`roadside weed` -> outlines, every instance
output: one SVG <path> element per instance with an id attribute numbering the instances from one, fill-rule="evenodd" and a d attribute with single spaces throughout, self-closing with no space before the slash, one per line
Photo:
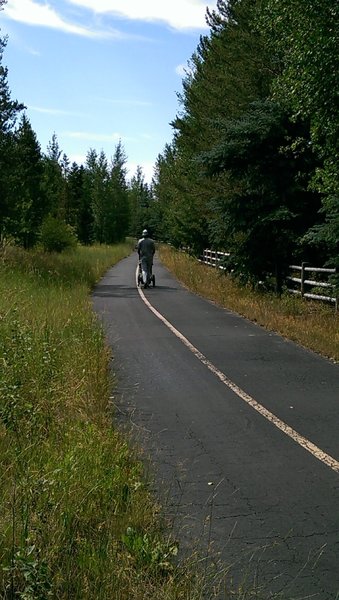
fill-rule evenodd
<path id="1" fill-rule="evenodd" d="M 111 248 L 82 248 L 67 255 L 51 255 L 7 249 L 7 256 L 1 263 L 0 294 L 0 462 L 0 596 L 5 599 L 40 600 L 50 597 L 61 599 L 132 598 L 141 584 L 147 590 L 154 586 L 158 575 L 134 560 L 121 540 L 128 527 L 145 532 L 144 543 L 150 558 L 147 562 L 161 564 L 159 549 L 147 540 L 160 539 L 159 511 L 148 491 L 141 464 L 120 433 L 113 428 L 109 397 L 113 383 L 109 368 L 109 356 L 102 331 L 93 314 L 89 298 L 89 290 L 110 265 L 130 252 L 130 245 Z"/>

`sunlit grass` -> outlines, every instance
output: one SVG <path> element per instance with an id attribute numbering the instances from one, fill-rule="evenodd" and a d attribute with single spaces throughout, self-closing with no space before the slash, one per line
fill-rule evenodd
<path id="1" fill-rule="evenodd" d="M 101 328 L 93 314 L 89 291 L 109 267 L 131 252 L 132 246 L 128 244 L 114 247 L 79 248 L 70 254 L 51 255 L 8 248 L 0 263 L 0 597 L 6 600 L 45 600 L 49 598 L 74 600 L 209 600 L 216 598 L 244 600 L 251 597 L 266 598 L 250 584 L 236 592 L 228 589 L 228 566 L 208 562 L 193 549 L 190 558 L 182 558 L 169 530 L 164 525 L 161 508 L 149 490 L 148 480 L 137 452 L 115 427 L 110 399 L 113 382 L 109 367 L 110 357 Z M 200 293 L 206 275 L 215 277 L 216 273 L 178 255 L 172 255 Z M 217 276 L 212 282 L 227 294 Z"/>
<path id="2" fill-rule="evenodd" d="M 160 259 L 175 275 L 186 286 L 193 291 L 229 309 L 238 313 L 270 330 L 278 333 L 312 350 L 337 361 L 339 360 L 339 343 L 338 316 L 335 312 L 333 306 L 301 299 L 287 294 L 279 298 L 273 295 L 256 292 L 248 287 L 240 287 L 230 276 L 226 276 L 220 271 L 202 264 L 193 258 L 168 246 L 162 246 L 159 251 Z"/>
<path id="3" fill-rule="evenodd" d="M 199 598 L 202 587 L 191 569 L 189 577 L 183 567 L 173 567 L 172 560 L 177 550 L 170 537 L 162 535 L 159 508 L 149 493 L 141 462 L 123 437 L 112 425 L 112 408 L 109 400 L 112 383 L 109 367 L 109 356 L 102 332 L 91 310 L 89 290 L 108 268 L 131 251 L 129 244 L 113 247 L 81 248 L 68 255 L 52 255 L 8 249 L 0 267 L 0 461 L 0 597 L 6 599 L 45 600 L 49 598 L 83 600 L 148 598 L 167 599 Z"/>

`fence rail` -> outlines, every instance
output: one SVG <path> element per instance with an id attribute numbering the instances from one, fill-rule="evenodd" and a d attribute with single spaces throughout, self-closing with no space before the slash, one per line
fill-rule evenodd
<path id="1" fill-rule="evenodd" d="M 300 265 L 289 265 L 291 275 L 287 277 L 287 281 L 293 284 L 297 284 L 299 288 L 288 286 L 288 292 L 292 294 L 299 295 L 303 298 L 333 303 L 337 312 L 339 299 L 335 292 L 335 286 L 328 281 L 319 280 L 307 278 L 310 272 L 314 278 L 318 272 L 324 276 L 328 276 L 332 274 L 336 274 L 337 270 L 333 268 L 313 267 L 304 262 Z M 212 250 L 210 249 L 205 249 L 199 260 L 207 265 L 224 270 L 226 269 L 221 263 L 225 257 L 229 257 L 230 253 Z M 317 293 L 317 288 L 329 290 L 329 295 L 325 294 Z M 300 271 L 300 276 L 295 275 Z"/>
<path id="2" fill-rule="evenodd" d="M 310 272 L 313 276 L 317 273 L 324 275 L 336 274 L 336 269 L 315 267 L 310 266 L 306 263 L 302 263 L 301 265 L 289 265 L 290 272 L 294 273 L 292 276 L 288 276 L 287 280 L 289 282 L 298 284 L 298 289 L 289 287 L 288 291 L 293 294 L 299 295 L 304 298 L 333 303 L 335 305 L 335 309 L 338 310 L 338 297 L 335 293 L 335 286 L 328 281 L 312 279 L 307 278 Z M 328 295 L 322 294 L 317 292 L 317 288 L 330 290 Z M 295 276 L 295 272 L 300 272 L 300 277 Z"/>
<path id="3" fill-rule="evenodd" d="M 220 252 L 222 251 L 216 251 L 208 249 L 204 249 L 202 255 L 199 260 L 204 263 L 211 266 L 224 270 L 226 268 L 220 264 L 224 257 L 229 257 L 231 253 Z"/>

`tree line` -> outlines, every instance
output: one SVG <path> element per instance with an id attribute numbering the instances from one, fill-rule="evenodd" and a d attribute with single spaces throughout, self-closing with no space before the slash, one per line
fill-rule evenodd
<path id="1" fill-rule="evenodd" d="M 339 176 L 338 63 L 338 5 L 331 0 L 218 0 L 216 10 L 207 10 L 208 33 L 200 37 L 198 46 L 189 61 L 178 98 L 180 110 L 172 121 L 173 137 L 156 159 L 152 184 L 147 184 L 140 166 L 130 181 L 126 179 L 126 156 L 122 143 L 118 143 L 110 160 L 102 153 L 90 148 L 84 165 L 71 164 L 60 148 L 55 134 L 44 153 L 24 111 L 24 105 L 11 98 L 3 55 L 7 40 L 0 38 L 0 242 L 9 240 L 28 248 L 45 239 L 56 249 L 74 238 L 82 244 L 119 242 L 128 234 L 136 237 L 146 226 L 155 238 L 188 248 L 197 256 L 205 246 L 231 253 L 224 266 L 243 282 L 263 282 L 279 291 L 291 260 L 307 261 L 317 265 L 338 266 L 339 214 L 338 187 Z"/>
<path id="2" fill-rule="evenodd" d="M 173 138 L 158 157 L 155 169 L 154 186 L 155 206 L 159 216 L 157 236 L 176 245 L 190 247 L 193 254 L 199 254 L 204 246 L 231 252 L 225 265 L 237 278 L 255 285 L 261 280 L 280 291 L 291 258 L 308 261 L 320 266 L 338 264 L 339 216 L 338 183 L 338 72 L 338 21 L 339 5 L 330 0 L 218 0 L 216 10 L 207 10 L 208 35 L 201 36 L 199 43 L 188 64 L 179 97 L 180 111 L 172 122 Z"/>
<path id="3" fill-rule="evenodd" d="M 60 148 L 56 133 L 52 137 L 44 153 L 26 114 L 24 104 L 12 99 L 8 81 L 8 70 L 2 62 L 7 39 L 0 37 L 0 248 L 10 242 L 28 249 L 39 243 L 48 250 L 60 251 L 79 242 L 83 244 L 101 243 L 110 244 L 122 241 L 127 235 L 138 236 L 143 228 L 148 226 L 152 193 L 151 186 L 147 184 L 141 166 L 137 167 L 135 175 L 127 182 L 126 154 L 121 141 L 115 146 L 112 158 L 108 160 L 103 151 L 89 150 L 84 165 L 71 164 L 67 156 Z M 6 1 L 0 0 L 0 10 Z"/>

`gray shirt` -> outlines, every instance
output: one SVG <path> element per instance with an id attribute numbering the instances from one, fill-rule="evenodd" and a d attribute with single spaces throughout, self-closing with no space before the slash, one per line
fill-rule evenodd
<path id="1" fill-rule="evenodd" d="M 150 238 L 141 238 L 138 242 L 137 246 L 137 250 L 140 258 L 152 258 L 155 252 L 155 246 L 154 241 Z"/>

